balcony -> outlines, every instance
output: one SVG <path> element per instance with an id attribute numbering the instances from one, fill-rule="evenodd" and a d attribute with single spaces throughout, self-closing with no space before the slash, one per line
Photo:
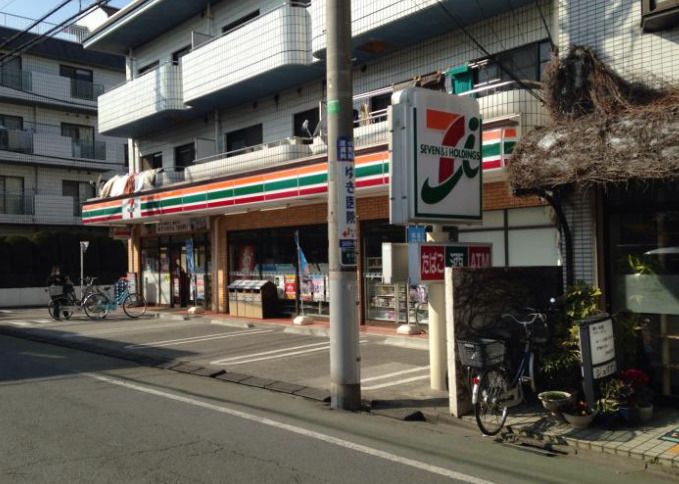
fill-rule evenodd
<path id="1" fill-rule="evenodd" d="M 47 105 L 75 103 L 80 107 L 90 111 L 96 110 L 96 98 L 106 90 L 103 85 L 42 72 L 0 68 L 0 97 Z"/>
<path id="2" fill-rule="evenodd" d="M 177 121 L 177 117 L 182 115 L 186 110 L 183 102 L 181 72 L 180 66 L 168 63 L 110 90 L 99 97 L 99 110 L 98 114 L 99 130 L 102 134 L 119 137 L 138 137 L 151 132 L 156 131 Z"/>
<path id="3" fill-rule="evenodd" d="M 182 58 L 183 68 L 183 94 L 185 103 L 198 108 L 208 109 L 215 105 L 228 106 L 259 98 L 267 94 L 300 84 L 322 74 L 318 69 L 310 67 L 312 62 L 309 38 L 311 23 L 307 8 L 290 3 L 280 6 L 253 19 L 236 29 L 202 44 Z"/>
<path id="4" fill-rule="evenodd" d="M 0 223 L 37 224 L 35 223 L 61 225 L 80 225 L 80 203 L 75 201 L 73 197 L 48 194 L 37 194 L 32 188 L 20 193 L 4 192 L 0 191 Z M 76 215 L 76 206 L 78 215 Z"/>
<path id="5" fill-rule="evenodd" d="M 461 26 L 465 27 L 516 8 L 535 3 L 530 0 L 515 0 L 511 2 L 504 0 L 481 0 L 477 2 L 453 0 L 422 0 L 412 1 L 392 0 L 352 1 L 352 56 L 361 62 L 389 54 L 399 49 L 408 47 L 455 30 Z M 311 5 L 312 25 L 312 49 L 314 57 L 324 60 L 326 53 L 326 33 L 325 18 L 326 0 L 314 0 Z"/>
<path id="6" fill-rule="evenodd" d="M 28 125 L 24 130 L 0 128 L 0 143 L 1 159 L 20 162 L 32 162 L 42 164 L 65 164 L 71 167 L 73 161 L 82 162 L 83 167 L 95 168 L 91 162 L 103 161 L 123 163 L 124 157 L 124 144 L 101 140 L 88 141 L 84 140 L 75 140 L 69 137 L 61 136 L 60 127 L 38 123 Z M 109 162 L 104 168 L 109 171 L 111 167 Z"/>

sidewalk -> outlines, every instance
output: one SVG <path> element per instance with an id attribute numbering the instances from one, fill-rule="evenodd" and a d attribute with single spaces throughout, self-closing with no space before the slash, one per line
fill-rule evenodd
<path id="1" fill-rule="evenodd" d="M 74 348 L 129 360 L 145 366 L 152 366 L 259 387 L 325 402 L 329 401 L 328 321 L 319 321 L 307 326 L 294 326 L 289 319 L 254 320 L 211 313 L 190 316 L 187 312 L 153 308 L 149 319 L 131 320 L 117 314 L 104 321 L 76 320 L 56 323 L 45 318 L 45 310 L 0 311 L 0 333 Z M 476 429 L 473 415 L 458 419 L 449 416 L 447 393 L 430 390 L 428 383 L 428 335 L 406 336 L 397 335 L 395 326 L 364 326 L 360 328 L 362 364 L 362 386 L 365 407 L 371 412 L 393 418 L 463 425 Z M 648 426 L 610 431 L 596 428 L 577 430 L 548 416 L 542 407 L 526 407 L 513 408 L 507 423 L 508 438 L 523 438 L 548 444 L 630 457 L 661 465 L 664 470 L 679 473 L 679 439 L 675 442 L 661 439 L 668 433 L 679 428 L 679 409 L 656 409 L 656 415 Z M 215 327 L 223 327 L 223 332 L 215 333 Z"/>

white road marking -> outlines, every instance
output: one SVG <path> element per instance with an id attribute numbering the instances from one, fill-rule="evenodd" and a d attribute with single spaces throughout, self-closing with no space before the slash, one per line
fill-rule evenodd
<path id="1" fill-rule="evenodd" d="M 384 383 L 376 385 L 362 387 L 362 390 L 372 390 L 384 388 L 401 384 L 420 380 L 429 379 L 430 375 L 425 375 L 412 377 L 391 382 Z"/>
<path id="2" fill-rule="evenodd" d="M 184 322 L 174 322 L 176 323 L 156 324 L 145 324 L 142 326 L 137 326 L 124 328 L 118 327 L 116 328 L 102 329 L 65 334 L 60 337 L 64 338 L 87 338 L 91 336 L 102 335 L 106 335 L 118 333 L 138 332 L 149 331 L 156 329 L 175 327 L 182 327 L 187 324 Z"/>
<path id="3" fill-rule="evenodd" d="M 390 377 L 404 374 L 417 372 L 429 369 L 429 366 L 420 366 L 422 367 L 413 368 L 394 372 L 377 376 L 370 377 L 362 379 L 361 383 L 389 378 Z"/>
<path id="4" fill-rule="evenodd" d="M 182 345 L 228 338 L 240 336 L 245 336 L 257 334 L 270 333 L 274 331 L 271 329 L 255 329 L 224 333 L 220 333 L 208 335 L 172 340 L 159 341 L 140 344 L 128 345 L 123 348 L 128 349 L 135 349 L 153 347 L 161 347 Z"/>
<path id="5" fill-rule="evenodd" d="M 50 323 L 54 320 L 48 319 L 33 319 L 32 322 L 39 324 L 45 324 Z"/>
<path id="6" fill-rule="evenodd" d="M 233 357 L 212 361 L 210 364 L 222 366 L 233 366 L 243 364 L 287 357 L 316 352 L 329 350 L 330 346 L 328 342 L 310 344 L 302 345 L 263 352 Z M 362 340 L 358 343 L 366 343 L 368 340 Z M 300 350 L 298 351 L 289 351 L 291 350 Z"/>
<path id="7" fill-rule="evenodd" d="M 5 323 L 20 327 L 28 327 L 33 326 L 33 324 L 29 322 L 25 321 L 7 321 L 3 322 Z"/>
<path id="8" fill-rule="evenodd" d="M 119 379 L 91 373 L 83 373 L 89 377 L 99 381 L 182 403 L 221 413 L 306 437 L 315 439 L 323 442 L 410 467 L 423 471 L 472 484 L 493 484 L 492 482 L 467 474 L 401 456 L 319 432 L 301 428 L 297 425 L 288 424 L 256 415 L 173 393 L 158 390 Z"/>
<path id="9" fill-rule="evenodd" d="M 236 356 L 213 361 L 212 364 L 218 364 L 261 356 L 269 355 L 300 349 L 319 346 L 326 345 L 330 344 L 326 341 L 322 342 L 283 348 L 268 351 Z"/>

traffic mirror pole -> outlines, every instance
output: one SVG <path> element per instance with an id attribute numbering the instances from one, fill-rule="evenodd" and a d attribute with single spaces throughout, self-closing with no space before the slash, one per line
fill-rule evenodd
<path id="1" fill-rule="evenodd" d="M 328 210 L 330 333 L 331 408 L 354 410 L 360 409 L 361 392 L 360 387 L 360 359 L 358 345 L 356 260 L 356 221 L 355 172 L 353 141 L 353 127 L 351 41 L 351 0 L 327 0 L 326 7 L 328 156 Z"/>

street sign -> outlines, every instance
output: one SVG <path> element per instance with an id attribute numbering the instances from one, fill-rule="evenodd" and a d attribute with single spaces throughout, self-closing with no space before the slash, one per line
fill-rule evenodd
<path id="1" fill-rule="evenodd" d="M 482 171 L 481 148 L 481 121 L 478 101 L 421 88 L 410 88 L 392 94 L 391 131 L 392 162 L 390 166 L 390 223 L 403 225 L 417 222 L 446 224 L 480 222 L 482 218 Z"/>
<path id="2" fill-rule="evenodd" d="M 88 241 L 80 241 L 80 248 L 82 253 L 86 252 L 89 246 L 90 242 Z"/>
<path id="3" fill-rule="evenodd" d="M 619 355 L 616 350 L 615 331 L 612 318 L 606 313 L 577 322 L 579 326 L 579 335 L 582 363 L 582 370 L 584 383 L 583 388 L 589 406 L 593 409 L 596 398 L 594 382 L 613 375 L 621 368 Z"/>
<path id="4" fill-rule="evenodd" d="M 436 283 L 444 281 L 446 267 L 458 268 L 463 267 L 475 268 L 492 267 L 492 245 L 477 243 L 419 243 L 417 249 L 409 259 L 409 276 L 411 284 Z"/>

